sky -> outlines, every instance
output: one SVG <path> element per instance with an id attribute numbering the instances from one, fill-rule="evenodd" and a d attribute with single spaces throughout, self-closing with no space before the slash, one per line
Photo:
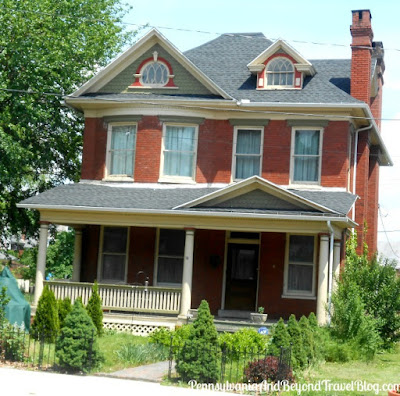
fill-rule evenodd
<path id="1" fill-rule="evenodd" d="M 381 133 L 394 163 L 393 167 L 380 167 L 380 209 L 378 239 L 380 252 L 390 258 L 395 258 L 400 262 L 400 72 L 400 2 L 396 0 L 380 0 L 368 1 L 338 0 L 334 2 L 317 0 L 287 0 L 283 3 L 267 0 L 248 2 L 241 0 L 204 0 L 200 1 L 166 0 L 128 0 L 133 9 L 125 16 L 124 21 L 140 25 L 155 27 L 182 52 L 218 37 L 216 33 L 261 32 L 269 39 L 284 39 L 306 58 L 311 59 L 351 58 L 350 41 L 351 10 L 371 9 L 374 41 L 382 41 L 385 49 L 385 66 L 383 98 L 383 117 Z M 148 28 L 140 31 L 138 38 L 147 32 Z"/>

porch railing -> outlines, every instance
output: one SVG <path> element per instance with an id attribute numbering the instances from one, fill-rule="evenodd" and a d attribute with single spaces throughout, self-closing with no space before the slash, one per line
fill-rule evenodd
<path id="1" fill-rule="evenodd" d="M 99 284 L 99 294 L 102 301 L 103 309 L 149 313 L 159 313 L 178 314 L 180 310 L 181 293 L 181 289 L 149 286 L 113 285 L 115 284 Z M 44 281 L 54 293 L 57 299 L 62 299 L 69 297 L 72 303 L 81 296 L 83 304 L 87 304 L 92 292 L 92 283 L 75 282 L 65 281 Z"/>

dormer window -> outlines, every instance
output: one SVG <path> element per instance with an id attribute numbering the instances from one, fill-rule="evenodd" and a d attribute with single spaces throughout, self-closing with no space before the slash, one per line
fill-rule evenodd
<path id="1" fill-rule="evenodd" d="M 293 64 L 288 58 L 279 57 L 271 60 L 268 64 L 266 68 L 266 80 L 268 86 L 283 87 L 294 87 L 294 68 Z"/>
<path id="2" fill-rule="evenodd" d="M 139 66 L 135 75 L 136 81 L 128 88 L 177 88 L 174 83 L 173 79 L 174 77 L 171 65 L 169 63 L 165 58 L 159 57 L 158 51 L 154 51 L 151 58 L 144 60 Z"/>

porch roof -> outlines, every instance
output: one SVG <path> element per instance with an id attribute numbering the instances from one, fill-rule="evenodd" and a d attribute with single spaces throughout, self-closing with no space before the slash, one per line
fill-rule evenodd
<path id="1" fill-rule="evenodd" d="M 120 211 L 124 209 L 128 211 L 136 210 L 169 211 L 174 212 L 183 210 L 176 207 L 220 190 L 222 187 L 215 187 L 193 186 L 189 187 L 175 186 L 158 188 L 142 187 L 129 187 L 111 186 L 105 183 L 94 184 L 82 183 L 61 185 L 25 200 L 17 205 L 22 208 L 41 209 L 75 209 L 94 208 Z M 249 203 L 248 207 L 227 208 L 219 207 L 208 207 L 206 211 L 242 213 L 281 214 L 300 216 L 309 215 L 318 217 L 331 216 L 334 211 L 336 217 L 346 217 L 356 198 L 353 194 L 343 191 L 337 191 L 321 190 L 315 191 L 292 189 L 285 189 L 328 210 L 326 212 L 304 208 L 281 208 L 255 207 Z M 205 207 L 185 208 L 185 211 L 198 212 L 204 211 Z"/>

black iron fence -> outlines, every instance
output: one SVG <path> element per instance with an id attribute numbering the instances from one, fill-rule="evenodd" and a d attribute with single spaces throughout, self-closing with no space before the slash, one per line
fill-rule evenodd
<path id="1" fill-rule="evenodd" d="M 34 334 L 32 334 L 17 326 L 8 325 L 0 328 L 0 362 L 8 362 L 24 366 L 29 366 L 44 370 L 65 371 L 65 365 L 61 364 L 57 355 L 57 342 L 61 334 L 59 333 L 44 331 Z M 85 369 L 90 372 L 92 365 L 92 347 L 94 343 L 95 333 L 82 335 L 88 346 L 87 363 Z"/>
<path id="2" fill-rule="evenodd" d="M 190 349 L 192 359 L 201 361 L 204 356 L 213 355 L 217 358 L 219 375 L 217 380 L 222 383 L 227 382 L 231 383 L 244 382 L 280 381 L 292 381 L 291 352 L 291 347 L 285 348 L 281 347 L 279 356 L 272 356 L 269 352 L 267 348 L 255 348 L 241 349 L 224 345 L 220 346 L 208 346 L 194 347 L 188 344 L 174 345 L 172 338 L 171 341 L 169 355 L 169 363 L 168 378 L 171 380 L 174 374 L 174 366 L 186 355 L 185 350 Z"/>

